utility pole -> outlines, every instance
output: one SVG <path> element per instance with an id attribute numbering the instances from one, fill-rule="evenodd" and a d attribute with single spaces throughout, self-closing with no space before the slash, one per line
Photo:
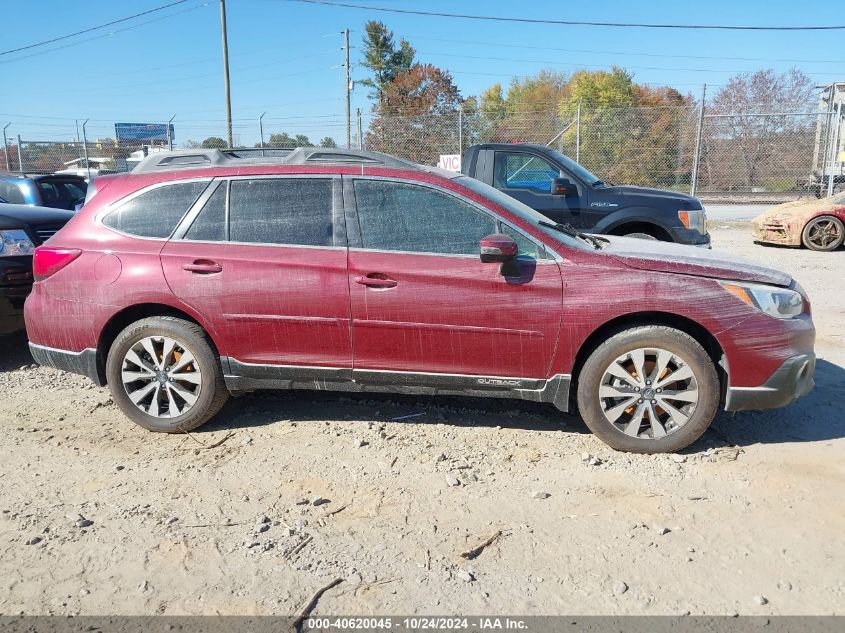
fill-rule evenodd
<path id="1" fill-rule="evenodd" d="M 258 119 L 260 138 L 260 143 L 261 153 L 262 157 L 265 156 L 264 147 L 263 120 L 263 117 L 266 115 L 266 110 Z"/>
<path id="2" fill-rule="evenodd" d="M 695 151 L 693 158 L 691 177 L 690 195 L 694 196 L 696 193 L 701 147 L 702 134 L 706 95 L 706 83 L 702 88 L 702 92 L 697 130 L 696 134 Z"/>
<path id="3" fill-rule="evenodd" d="M 220 0 L 221 24 L 223 61 L 224 71 L 224 82 L 226 106 L 227 126 L 227 135 L 228 147 L 232 149 L 233 141 L 232 120 L 230 87 L 227 30 L 225 0 Z"/>
<path id="4" fill-rule="evenodd" d="M 350 62 L 350 31 L 347 27 L 344 31 L 345 41 L 345 68 L 346 90 L 346 147 L 351 148 L 351 94 L 352 88 Z"/>
<path id="5" fill-rule="evenodd" d="M 7 171 L 11 171 L 10 166 L 10 162 L 8 152 L 8 144 L 7 140 L 6 129 L 11 125 L 11 121 L 3 127 L 3 150 L 5 158 L 6 168 Z"/>
<path id="6" fill-rule="evenodd" d="M 362 127 L 362 117 L 361 108 L 357 108 L 357 145 L 359 150 L 363 150 Z"/>

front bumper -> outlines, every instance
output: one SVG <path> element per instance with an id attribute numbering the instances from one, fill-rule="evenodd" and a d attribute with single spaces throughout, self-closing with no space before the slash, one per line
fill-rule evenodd
<path id="1" fill-rule="evenodd" d="M 783 245 L 784 246 L 801 246 L 801 238 L 800 231 L 793 230 L 793 227 L 775 219 L 759 220 L 755 219 L 752 223 L 752 232 L 754 241 Z"/>
<path id="2" fill-rule="evenodd" d="M 105 378 L 99 370 L 99 366 L 96 349 L 85 349 L 80 352 L 72 352 L 39 345 L 30 342 L 29 346 L 32 357 L 38 364 L 69 372 L 80 374 L 88 377 L 97 385 L 102 386 L 106 384 Z"/>
<path id="3" fill-rule="evenodd" d="M 803 396 L 810 392 L 814 386 L 815 355 L 811 353 L 795 355 L 788 359 L 767 379 L 763 385 L 756 387 L 728 387 L 726 394 L 725 409 L 733 412 L 751 410 L 762 410 L 782 407 Z"/>
<path id="4" fill-rule="evenodd" d="M 677 243 L 707 248 L 711 248 L 711 238 L 709 233 L 702 234 L 698 230 L 690 229 L 683 227 L 673 227 L 668 230 L 673 241 Z"/>

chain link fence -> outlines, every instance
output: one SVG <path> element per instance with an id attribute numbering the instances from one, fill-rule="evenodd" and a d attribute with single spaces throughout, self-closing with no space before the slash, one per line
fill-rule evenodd
<path id="1" fill-rule="evenodd" d="M 469 110 L 412 116 L 398 116 L 380 112 L 360 113 L 351 123 L 352 146 L 391 154 L 429 165 L 436 165 L 441 155 L 460 154 L 472 144 L 488 142 L 545 144 L 578 161 L 604 181 L 695 193 L 704 199 L 731 202 L 776 202 L 804 195 L 826 195 L 828 180 L 834 180 L 834 190 L 844 189 L 845 131 L 841 109 L 835 113 L 764 113 L 742 114 L 704 111 L 695 106 L 599 109 L 578 108 L 520 112 L 488 112 Z M 46 172 L 84 168 L 111 171 L 129 171 L 146 152 L 166 149 L 167 143 L 146 144 L 105 139 L 86 143 L 10 140 L 0 158 L 9 171 Z M 341 117 L 309 123 L 312 137 L 335 135 L 346 126 Z M 264 142 L 266 149 L 291 146 Z"/>

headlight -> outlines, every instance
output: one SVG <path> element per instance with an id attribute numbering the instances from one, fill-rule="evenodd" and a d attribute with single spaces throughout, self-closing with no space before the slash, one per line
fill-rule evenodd
<path id="1" fill-rule="evenodd" d="M 773 317 L 784 319 L 800 315 L 805 310 L 804 298 L 801 293 L 790 289 L 761 285 L 722 283 L 723 287 L 746 303 Z"/>
<path id="2" fill-rule="evenodd" d="M 22 230 L 2 230 L 0 233 L 0 257 L 27 255 L 32 255 L 34 249 L 34 245 L 26 233 Z"/>
<path id="3" fill-rule="evenodd" d="M 678 216 L 680 220 L 686 228 L 696 230 L 703 234 L 707 233 L 706 224 L 706 217 L 704 209 L 698 209 L 694 210 L 684 210 L 678 211 Z"/>

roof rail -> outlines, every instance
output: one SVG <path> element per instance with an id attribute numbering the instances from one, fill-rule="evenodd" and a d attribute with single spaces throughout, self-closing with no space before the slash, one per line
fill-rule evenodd
<path id="1" fill-rule="evenodd" d="M 411 169 L 421 169 L 420 165 L 379 152 L 349 149 L 313 147 L 293 148 L 200 149 L 157 152 L 149 155 L 140 161 L 131 173 L 147 173 L 161 170 L 192 169 L 206 167 L 256 165 L 295 165 L 312 164 L 335 165 L 373 165 Z"/>

